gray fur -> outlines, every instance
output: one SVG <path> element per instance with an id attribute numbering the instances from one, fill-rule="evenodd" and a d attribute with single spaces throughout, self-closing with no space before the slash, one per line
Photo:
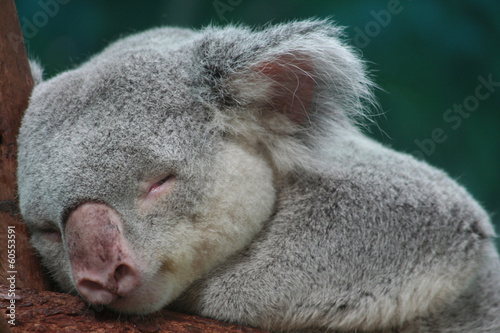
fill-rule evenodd
<path id="1" fill-rule="evenodd" d="M 43 81 L 43 69 L 41 65 L 38 61 L 34 60 L 30 60 L 30 65 L 32 77 L 34 81 L 34 84 L 37 85 Z"/>
<path id="2" fill-rule="evenodd" d="M 49 271 L 64 290 L 76 293 L 65 235 L 65 221 L 73 209 L 84 202 L 102 202 L 117 211 L 122 219 L 125 237 L 142 263 L 142 302 L 149 302 L 145 295 L 162 294 L 176 286 L 167 298 L 127 308 L 123 312 L 147 313 L 165 306 L 214 318 L 275 331 L 468 332 L 500 332 L 500 263 L 492 241 L 494 234 L 488 215 L 468 193 L 444 173 L 410 156 L 387 148 L 367 138 L 358 128 L 373 101 L 372 86 L 361 61 L 342 40 L 341 30 L 327 21 L 308 20 L 273 26 L 254 31 L 245 27 L 210 27 L 200 31 L 174 28 L 158 28 L 119 40 L 81 66 L 36 85 L 19 134 L 18 180 L 21 211 L 32 233 L 32 242 Z M 139 208 L 143 183 L 170 173 L 176 174 L 176 188 L 144 211 Z M 157 275 L 164 257 L 176 267 Z M 285 113 L 279 103 L 289 97 L 291 113 Z M 50 239 L 53 234 L 62 233 L 62 243 Z M 314 95 L 303 92 L 313 82 Z"/>

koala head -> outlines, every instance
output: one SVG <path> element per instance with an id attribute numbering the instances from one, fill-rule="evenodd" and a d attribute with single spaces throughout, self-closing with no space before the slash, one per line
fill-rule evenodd
<path id="1" fill-rule="evenodd" d="M 103 304 L 114 310 L 127 313 L 146 313 L 158 310 L 173 300 L 196 279 L 247 245 L 274 213 L 279 182 L 291 172 L 314 167 L 319 160 L 312 149 L 328 133 L 352 130 L 357 115 L 371 95 L 362 64 L 350 50 L 339 41 L 339 30 L 326 21 L 305 21 L 280 25 L 256 31 L 241 27 L 207 28 L 199 32 L 172 28 L 155 29 L 120 40 L 79 67 L 36 84 L 19 133 L 18 178 L 21 213 L 30 229 L 33 244 L 47 269 L 64 290 L 79 294 L 90 303 Z"/>

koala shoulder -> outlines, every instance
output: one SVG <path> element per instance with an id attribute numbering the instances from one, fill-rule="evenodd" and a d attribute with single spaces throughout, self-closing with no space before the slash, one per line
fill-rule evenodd
<path id="1" fill-rule="evenodd" d="M 402 209 L 400 213 L 408 214 L 419 212 L 411 223 L 427 221 L 425 226 L 430 227 L 441 228 L 440 223 L 446 223 L 449 228 L 459 227 L 474 230 L 483 238 L 494 237 L 494 231 L 487 214 L 468 192 L 445 172 L 416 159 L 410 155 L 392 150 L 358 133 L 354 133 L 341 139 L 327 150 L 323 150 L 324 158 L 329 161 L 329 166 L 326 172 L 330 174 L 329 178 L 349 180 L 354 186 L 352 191 L 359 198 L 365 198 L 371 201 L 365 203 L 376 209 L 380 206 L 380 212 L 397 208 Z M 401 219 L 403 223 L 408 219 Z"/>

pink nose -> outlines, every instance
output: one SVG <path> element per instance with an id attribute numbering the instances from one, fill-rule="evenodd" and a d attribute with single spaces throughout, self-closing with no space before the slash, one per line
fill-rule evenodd
<path id="1" fill-rule="evenodd" d="M 141 283 L 140 270 L 134 255 L 123 233 L 123 223 L 117 212 L 105 204 L 97 203 L 86 203 L 79 206 L 69 215 L 65 229 L 65 234 L 75 285 L 82 297 L 92 304 L 109 304 L 117 298 L 130 295 Z"/>

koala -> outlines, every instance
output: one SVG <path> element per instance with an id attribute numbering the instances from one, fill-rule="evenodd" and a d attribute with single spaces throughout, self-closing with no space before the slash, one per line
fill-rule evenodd
<path id="1" fill-rule="evenodd" d="M 500 332 L 500 262 L 492 239 L 496 236 L 488 215 L 465 189 L 443 172 L 407 154 L 394 151 L 363 134 L 364 126 L 371 121 L 375 89 L 365 64 L 346 42 L 341 29 L 331 20 L 310 19 L 251 29 L 245 26 L 209 27 L 199 30 L 163 27 L 121 38 L 78 67 L 42 81 L 40 66 L 33 64 L 36 84 L 18 136 L 18 185 L 20 209 L 30 231 L 32 243 L 49 273 L 63 291 L 79 295 L 91 304 L 125 314 L 147 314 L 166 308 L 277 332 Z"/>

